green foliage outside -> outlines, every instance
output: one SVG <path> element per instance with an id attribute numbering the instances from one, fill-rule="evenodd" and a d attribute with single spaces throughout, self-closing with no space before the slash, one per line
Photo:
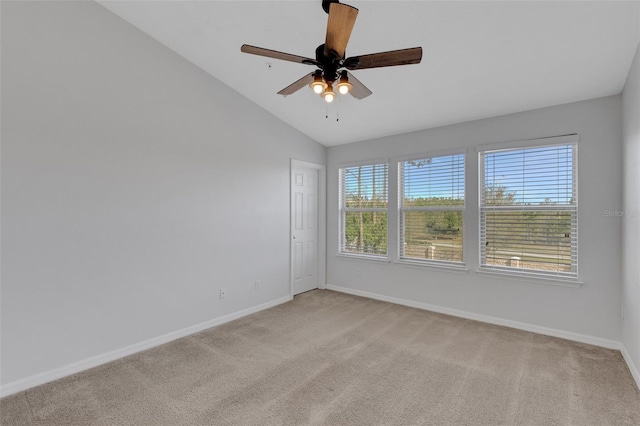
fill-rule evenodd
<path id="1" fill-rule="evenodd" d="M 406 211 L 402 217 L 404 228 L 404 251 L 403 256 L 409 258 L 431 259 L 451 261 L 462 261 L 463 212 L 459 210 L 417 211 Z M 444 208 L 464 205 L 464 200 L 447 198 L 432 197 L 426 198 L 405 199 L 404 207 L 439 207 Z M 427 252 L 428 247 L 432 248 Z"/>
<path id="2" fill-rule="evenodd" d="M 573 212 L 569 211 L 552 211 L 526 210 L 525 204 L 522 211 L 490 211 L 485 215 L 487 264 L 504 265 L 512 256 L 517 255 L 533 269 L 553 269 L 566 271 L 571 269 L 571 225 Z M 432 197 L 426 198 L 405 199 L 404 207 L 442 207 L 437 211 L 409 211 L 404 213 L 404 257 L 427 258 L 427 247 L 436 247 L 431 253 L 437 260 L 462 261 L 463 211 L 445 208 L 464 205 L 464 200 L 447 198 Z M 387 214 L 383 212 L 348 211 L 345 215 L 345 250 L 352 253 L 387 254 Z M 487 187 L 484 196 L 486 206 L 509 206 L 517 205 L 515 192 L 509 192 L 503 187 Z M 387 208 L 386 197 L 359 197 L 355 194 L 348 194 L 345 206 L 356 208 Z M 548 199 L 536 206 L 554 204 Z"/>
<path id="3" fill-rule="evenodd" d="M 352 253 L 375 254 L 387 254 L 387 217 L 386 210 L 388 206 L 387 195 L 388 172 L 386 167 L 376 169 L 376 165 L 345 169 L 352 179 L 352 185 L 345 195 L 345 207 L 358 210 L 345 212 L 344 222 L 345 230 L 344 250 Z M 371 209 L 379 209 L 382 211 L 362 211 Z"/>
<path id="4" fill-rule="evenodd" d="M 349 252 L 373 254 L 387 254 L 387 217 L 386 213 L 378 212 L 347 212 L 345 219 L 345 250 Z"/>
<path id="5" fill-rule="evenodd" d="M 431 236 L 436 237 L 454 238 L 459 235 L 462 230 L 462 211 L 452 210 L 450 211 L 411 212 L 405 216 L 405 229 L 410 229 L 414 230 L 421 229 Z M 404 206 L 409 208 L 414 207 L 440 207 L 444 208 L 464 205 L 464 200 L 447 198 L 432 197 L 430 198 L 425 198 L 405 199 Z"/>
<path id="6" fill-rule="evenodd" d="M 522 211 L 502 210 L 488 211 L 485 215 L 486 243 L 486 263 L 497 265 L 507 265 L 512 256 L 518 256 L 522 262 L 521 267 L 529 269 L 540 269 L 566 272 L 571 271 L 572 239 L 571 223 L 574 212 L 561 210 L 525 210 L 530 204 L 518 204 L 515 200 L 516 192 L 509 192 L 503 187 L 487 187 L 484 196 L 486 206 L 522 206 Z M 556 205 L 548 198 L 535 206 L 551 206 Z"/>

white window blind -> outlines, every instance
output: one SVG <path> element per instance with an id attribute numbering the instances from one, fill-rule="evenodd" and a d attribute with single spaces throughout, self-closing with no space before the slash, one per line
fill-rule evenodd
<path id="1" fill-rule="evenodd" d="M 578 251 L 577 246 L 578 237 L 577 218 L 578 209 L 577 192 L 577 144 L 571 144 L 539 146 L 521 149 L 507 149 L 480 152 L 480 257 L 481 268 L 486 269 L 571 278 L 577 278 Z"/>
<path id="2" fill-rule="evenodd" d="M 458 263 L 463 262 L 463 223 L 465 198 L 464 193 L 464 174 L 465 164 L 464 153 L 405 161 L 399 163 L 399 187 L 400 201 L 399 212 L 400 258 L 427 262 Z"/>
<path id="3" fill-rule="evenodd" d="M 339 175 L 340 243 L 339 252 L 345 254 L 358 254 L 378 256 L 387 256 L 387 223 L 388 201 L 388 164 L 381 163 L 347 167 L 339 169 Z"/>

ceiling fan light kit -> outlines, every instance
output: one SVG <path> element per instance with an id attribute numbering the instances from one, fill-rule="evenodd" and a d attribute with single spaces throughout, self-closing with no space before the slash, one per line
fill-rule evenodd
<path id="1" fill-rule="evenodd" d="M 321 70 L 316 70 L 313 74 L 313 82 L 309 85 L 316 94 L 322 94 L 323 92 L 327 87 L 327 83 L 324 81 Z"/>
<path id="2" fill-rule="evenodd" d="M 345 58 L 346 48 L 359 10 L 349 5 L 339 3 L 337 0 L 323 0 L 322 7 L 329 15 L 328 19 L 325 43 L 317 47 L 315 59 L 300 56 L 258 47 L 249 45 L 242 45 L 241 52 L 318 67 L 315 72 L 304 76 L 277 93 L 286 96 L 292 94 L 307 85 L 317 94 L 321 95 L 324 100 L 329 103 L 335 99 L 333 84 L 337 81 L 336 90 L 343 95 L 349 94 L 357 99 L 363 99 L 373 93 L 349 72 L 362 69 L 414 64 L 420 63 L 422 56 L 422 47 L 417 47 Z"/>
<path id="3" fill-rule="evenodd" d="M 353 86 L 348 80 L 348 76 L 346 70 L 342 70 L 341 73 L 339 81 L 337 85 L 338 91 L 341 94 L 346 94 L 350 92 Z"/>
<path id="4" fill-rule="evenodd" d="M 328 85 L 327 87 L 322 94 L 323 99 L 328 103 L 332 103 L 335 98 L 335 94 L 333 90 L 331 85 Z"/>

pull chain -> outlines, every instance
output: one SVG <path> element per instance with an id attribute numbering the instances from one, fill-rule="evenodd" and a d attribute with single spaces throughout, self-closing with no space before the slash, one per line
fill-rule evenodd
<path id="1" fill-rule="evenodd" d="M 339 115 L 340 111 L 338 98 L 336 97 L 333 103 L 336 107 L 335 112 L 336 110 L 336 122 L 339 122 Z M 325 102 L 325 119 L 328 119 L 329 117 L 329 110 L 330 104 L 327 102 Z"/>

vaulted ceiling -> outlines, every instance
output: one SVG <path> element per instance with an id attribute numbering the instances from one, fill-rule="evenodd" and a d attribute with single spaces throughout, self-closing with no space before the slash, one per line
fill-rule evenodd
<path id="1" fill-rule="evenodd" d="M 314 69 L 310 66 L 240 53 L 240 46 L 245 43 L 313 58 L 316 47 L 324 42 L 327 18 L 319 0 L 308 1 L 99 1 L 107 8 L 287 123 L 326 146 L 335 145 L 620 93 L 640 38 L 640 2 L 587 1 L 497 1 L 342 1 L 360 9 L 347 49 L 347 56 L 419 46 L 423 47 L 422 64 L 353 71 L 354 75 L 374 92 L 368 98 L 357 100 L 347 95 L 328 105 L 307 87 L 286 98 L 275 93 Z"/>

